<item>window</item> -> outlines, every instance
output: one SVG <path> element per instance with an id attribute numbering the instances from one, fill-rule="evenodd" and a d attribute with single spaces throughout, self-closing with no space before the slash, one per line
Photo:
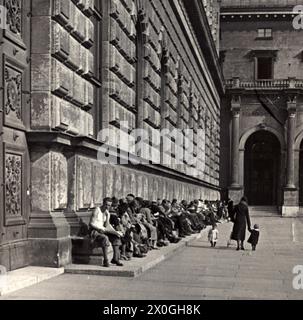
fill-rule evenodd
<path id="1" fill-rule="evenodd" d="M 272 29 L 268 28 L 260 28 L 262 29 L 258 29 L 258 38 L 260 38 L 271 39 L 272 37 Z"/>
<path id="2" fill-rule="evenodd" d="M 257 60 L 257 79 L 259 80 L 263 80 L 272 79 L 273 77 L 273 58 L 271 57 L 258 57 Z"/>

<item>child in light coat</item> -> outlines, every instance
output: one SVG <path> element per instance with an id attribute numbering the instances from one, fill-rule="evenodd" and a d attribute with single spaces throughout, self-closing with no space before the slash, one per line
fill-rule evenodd
<path id="1" fill-rule="evenodd" d="M 218 232 L 217 225 L 215 224 L 211 227 L 213 228 L 209 231 L 208 238 L 211 245 L 211 247 L 216 247 L 216 243 L 217 245 L 219 230 Z"/>

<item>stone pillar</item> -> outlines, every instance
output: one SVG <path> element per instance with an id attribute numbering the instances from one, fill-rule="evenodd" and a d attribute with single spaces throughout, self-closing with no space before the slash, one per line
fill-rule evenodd
<path id="1" fill-rule="evenodd" d="M 28 140 L 30 150 L 31 168 L 31 203 L 28 236 L 31 242 L 31 265 L 54 267 L 61 267 L 71 263 L 71 235 L 70 225 L 65 217 L 75 201 L 72 193 L 68 193 L 68 189 L 76 188 L 70 184 L 76 184 L 76 178 L 70 179 L 68 173 L 72 164 L 66 155 L 66 146 L 70 144 L 72 136 L 85 137 L 89 139 L 94 136 L 94 118 L 90 111 L 94 104 L 94 90 L 100 86 L 95 79 L 95 66 L 92 46 L 99 46 L 95 37 L 95 29 L 101 26 L 92 17 L 94 10 L 93 1 L 32 0 L 31 23 L 32 42 L 31 51 L 31 71 L 33 80 L 31 84 L 31 104 L 30 117 L 31 131 Z M 81 200 L 86 204 L 89 193 L 84 190 Z M 86 182 L 91 176 L 82 174 L 87 179 L 82 181 Z M 57 139 L 60 131 L 61 138 Z M 49 137 L 44 133 L 49 132 Z"/>
<path id="2" fill-rule="evenodd" d="M 294 147 L 295 138 L 296 120 L 296 114 L 297 108 L 296 95 L 290 94 L 288 98 L 287 107 L 288 115 L 287 138 L 287 155 L 286 178 L 286 184 L 284 190 L 284 200 L 282 210 L 282 215 L 288 217 L 293 216 L 297 216 L 299 208 L 298 205 L 298 192 L 295 185 L 294 168 L 295 168 L 294 161 L 295 156 Z"/>
<path id="3" fill-rule="evenodd" d="M 231 184 L 229 190 L 229 195 L 235 202 L 239 201 L 242 194 L 242 188 L 239 183 L 239 151 L 240 129 L 240 116 L 241 102 L 241 98 L 240 94 L 237 94 L 232 97 L 231 107 L 232 117 L 232 130 L 231 153 Z"/>
<path id="4" fill-rule="evenodd" d="M 295 136 L 296 114 L 296 109 L 293 103 L 288 103 L 287 109 L 288 111 L 288 126 L 287 131 L 288 129 L 287 136 L 287 161 L 286 182 L 286 188 L 289 189 L 295 189 L 294 180 L 294 146 Z"/>

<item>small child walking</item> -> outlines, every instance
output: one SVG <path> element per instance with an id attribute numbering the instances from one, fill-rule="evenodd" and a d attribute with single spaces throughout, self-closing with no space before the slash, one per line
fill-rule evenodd
<path id="1" fill-rule="evenodd" d="M 215 224 L 213 224 L 212 228 L 209 232 L 208 237 L 210 244 L 211 242 L 211 247 L 216 247 L 216 243 L 217 245 L 219 230 L 218 232 L 217 225 Z"/>
<path id="2" fill-rule="evenodd" d="M 250 243 L 252 247 L 252 250 L 255 251 L 256 251 L 256 248 L 259 241 L 260 231 L 259 225 L 257 224 L 255 224 L 253 230 L 250 230 L 251 235 L 250 236 L 248 240 L 248 243 Z"/>

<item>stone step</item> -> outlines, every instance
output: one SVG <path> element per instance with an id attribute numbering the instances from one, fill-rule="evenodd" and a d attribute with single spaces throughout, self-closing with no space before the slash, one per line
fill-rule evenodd
<path id="1" fill-rule="evenodd" d="M 256 211 L 269 212 L 278 212 L 278 207 L 274 206 L 251 206 L 248 208 L 252 211 Z"/>
<path id="2" fill-rule="evenodd" d="M 280 216 L 278 209 L 278 207 L 274 206 L 252 206 L 250 207 L 249 208 L 250 216 L 253 217 L 276 217 Z"/>
<path id="3" fill-rule="evenodd" d="M 94 261 L 93 257 L 89 259 L 90 264 L 86 264 L 75 263 L 65 267 L 65 273 L 72 274 L 98 275 L 103 276 L 130 277 L 136 277 L 148 270 L 152 268 L 166 259 L 175 254 L 180 250 L 184 249 L 184 247 L 195 241 L 199 239 L 204 235 L 208 233 L 210 227 L 208 227 L 199 234 L 195 234 L 186 238 L 182 239 L 179 243 L 175 244 L 170 244 L 169 246 L 161 248 L 160 250 L 154 250 L 149 252 L 146 257 L 142 259 L 134 258 L 130 261 L 123 262 L 125 266 L 119 267 L 111 265 L 109 268 L 104 268 L 99 264 L 93 265 L 90 263 Z"/>
<path id="4" fill-rule="evenodd" d="M 64 268 L 55 268 L 35 267 L 31 266 L 28 267 L 9 272 L 6 274 L 1 273 L 0 280 L 0 296 L 6 295 L 11 293 L 39 283 L 46 280 L 56 277 L 64 273 Z"/>

